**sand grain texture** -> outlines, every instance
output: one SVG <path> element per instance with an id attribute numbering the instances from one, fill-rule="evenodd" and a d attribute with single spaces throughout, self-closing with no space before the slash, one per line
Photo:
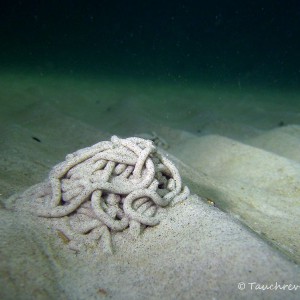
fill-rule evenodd
<path id="1" fill-rule="evenodd" d="M 295 111 L 298 101 L 290 112 L 281 102 L 282 95 L 264 95 L 219 91 L 175 88 L 128 83 L 117 85 L 105 82 L 94 82 L 59 80 L 40 80 L 2 76 L 2 100 L 0 147 L 0 235 L 0 295 L 1 299 L 139 299 L 251 299 L 255 298 L 274 299 L 299 299 L 299 291 L 273 291 L 251 290 L 248 283 L 255 282 L 262 284 L 299 284 L 300 268 L 293 261 L 299 262 L 299 194 L 300 170 L 298 152 L 298 125 L 274 128 L 282 120 L 288 124 L 299 122 L 299 114 Z M 169 145 L 164 150 L 177 165 L 186 184 L 198 195 L 169 208 L 166 217 L 159 225 L 149 228 L 136 240 L 128 235 L 116 235 L 115 254 L 111 256 L 103 254 L 99 249 L 76 253 L 68 248 L 65 239 L 42 219 L 26 213 L 10 211 L 8 197 L 44 180 L 53 165 L 63 160 L 66 154 L 109 138 L 112 134 L 131 136 L 137 133 L 152 134 L 152 130 Z M 239 282 L 246 282 L 246 290 L 240 291 L 237 286 Z M 86 103 L 86 110 L 80 109 L 81 103 Z M 266 96 L 270 101 L 265 105 L 263 101 Z M 178 101 L 185 98 L 189 105 Z"/>

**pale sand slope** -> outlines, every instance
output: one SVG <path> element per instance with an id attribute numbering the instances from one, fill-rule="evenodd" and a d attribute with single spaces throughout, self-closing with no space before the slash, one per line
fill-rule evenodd
<path id="1" fill-rule="evenodd" d="M 83 253 L 76 256 L 64 245 L 55 232 L 49 232 L 42 220 L 25 214 L 1 209 L 1 285 L 0 289 L 4 299 L 32 299 L 32 294 L 37 299 L 100 299 L 104 297 L 116 299 L 138 299 L 142 298 L 187 299 L 209 298 L 236 299 L 247 298 L 297 299 L 300 291 L 251 291 L 249 284 L 243 292 L 237 289 L 237 282 L 284 283 L 298 284 L 300 269 L 271 245 L 275 245 L 299 262 L 299 239 L 295 227 L 299 219 L 299 168 L 293 151 L 287 142 L 291 137 L 286 138 L 286 147 L 278 148 L 271 138 L 260 138 L 259 133 L 268 134 L 268 130 L 283 116 L 290 116 L 288 122 L 297 121 L 298 113 L 283 112 L 281 104 L 251 109 L 251 105 L 246 101 L 239 107 L 241 114 L 232 115 L 233 100 L 218 111 L 208 100 L 205 104 L 193 92 L 169 94 L 170 90 L 149 94 L 147 90 L 135 92 L 146 101 L 141 105 L 136 100 L 136 95 L 130 95 L 131 87 L 118 87 L 117 92 L 110 86 L 106 89 L 91 89 L 90 85 L 82 92 L 83 85 L 68 89 L 56 81 L 50 87 L 41 85 L 37 87 L 35 82 L 28 80 L 14 85 L 8 80 L 1 99 L 11 98 L 15 101 L 5 101 L 0 112 L 2 119 L 0 150 L 0 179 L 1 199 L 4 204 L 8 196 L 42 180 L 54 164 L 63 160 L 66 154 L 109 137 L 109 133 L 126 135 L 155 130 L 171 145 L 167 150 L 192 166 L 187 168 L 181 161 L 176 161 L 186 181 L 199 195 L 208 197 L 233 216 L 229 215 L 195 197 L 170 209 L 168 216 L 160 225 L 148 230 L 136 242 L 121 236 L 114 257 L 105 257 L 101 254 Z M 161 125 L 190 129 L 195 133 L 201 129 L 201 134 L 215 133 L 238 139 L 244 143 L 216 135 L 196 137 L 192 134 L 174 130 Z M 190 95 L 195 100 L 187 110 L 186 104 L 170 105 L 181 97 Z M 242 221 L 260 234 L 256 236 L 234 219 L 237 214 Z M 89 111 L 80 111 L 80 102 L 87 100 Z M 150 104 L 146 97 L 158 99 Z M 100 101 L 104 98 L 116 100 L 110 102 Z M 269 108 L 271 112 L 269 118 L 264 117 Z M 293 136 L 293 146 L 297 137 Z M 101 99 L 97 105 L 95 99 Z M 202 106 L 199 112 L 199 101 Z M 265 238 L 272 243 L 267 244 Z"/>
<path id="2" fill-rule="evenodd" d="M 246 143 L 274 153 L 300 163 L 300 125 L 290 125 L 287 126 L 276 128 L 259 135 L 247 140 Z"/>
<path id="3" fill-rule="evenodd" d="M 241 220 L 248 226 L 286 253 L 293 259 L 300 263 L 300 163 L 255 147 L 240 143 L 234 140 L 214 135 L 209 135 L 198 138 L 191 138 L 184 142 L 169 149 L 172 154 L 199 172 L 190 178 L 190 172 L 185 176 L 188 181 L 192 179 L 193 183 L 198 186 L 199 193 L 215 202 L 218 207 L 232 214 Z M 292 153 L 287 142 L 285 143 L 286 153 Z M 250 142 L 255 143 L 254 138 Z M 279 151 L 283 152 L 282 147 Z M 271 141 L 270 147 L 273 145 Z"/>
<path id="4" fill-rule="evenodd" d="M 299 268 L 247 229 L 219 210 L 196 198 L 191 198 L 186 202 L 169 209 L 169 216 L 158 226 L 146 231 L 142 237 L 136 241 L 121 236 L 112 257 L 104 256 L 100 253 L 82 253 L 78 256 L 69 250 L 58 237 L 57 232 L 47 232 L 47 225 L 42 220 L 27 214 L 1 210 L 1 272 L 2 284 L 1 289 L 4 299 L 42 299 L 100 299 L 105 296 L 115 299 L 138 299 L 142 297 L 150 299 L 165 298 L 196 299 L 200 296 L 204 298 L 240 299 L 245 298 L 264 297 L 297 299 L 297 291 L 276 291 L 252 291 L 249 284 L 244 292 L 240 292 L 237 288 L 238 282 L 279 283 L 295 283 L 295 278 L 299 278 L 300 272 Z M 2 163 L 15 160 L 11 178 L 6 178 L 4 190 L 8 187 L 19 190 L 27 184 L 46 175 L 48 166 L 43 164 L 44 160 L 50 165 L 63 158 L 64 153 L 73 151 L 84 142 L 102 139 L 106 135 L 75 120 L 66 118 L 48 107 L 42 106 L 31 111 L 26 119 L 30 120 L 20 126 L 13 126 L 12 131 L 6 130 L 3 137 L 6 146 L 2 149 Z M 203 184 L 213 182 L 212 178 L 201 179 L 198 183 L 191 168 L 187 168 L 178 162 L 187 181 L 195 183 L 190 187 L 201 190 Z M 68 127 L 67 135 L 59 133 L 63 125 Z M 42 139 L 41 144 L 31 138 L 33 134 Z M 32 171 L 27 174 L 20 172 L 25 166 Z M 222 191 L 223 186 L 215 185 L 215 193 Z M 226 191 L 230 193 L 235 189 L 229 186 Z M 18 149 L 18 155 L 11 150 Z M 50 132 L 57 133 L 51 136 Z"/>
<path id="5" fill-rule="evenodd" d="M 298 299 L 299 291 L 264 291 L 251 289 L 249 283 L 295 283 L 300 274 L 300 269 L 255 235 L 234 220 L 228 215 L 196 198 L 191 197 L 184 203 L 180 203 L 169 209 L 168 216 L 157 226 L 145 231 L 143 235 L 135 241 L 125 234 L 121 234 L 116 244 L 114 256 L 107 256 L 98 251 L 75 254 L 66 247 L 55 232 L 47 232 L 43 221 L 26 214 L 1 210 L 0 226 L 2 246 L 1 273 L 1 289 L 2 299 L 65 299 L 101 299 L 106 297 L 110 299 L 251 299 L 256 298 L 283 299 Z M 238 291 L 238 282 L 246 282 L 245 291 Z"/>

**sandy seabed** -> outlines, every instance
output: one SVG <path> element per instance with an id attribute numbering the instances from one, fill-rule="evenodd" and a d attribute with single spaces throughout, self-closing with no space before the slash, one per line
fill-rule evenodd
<path id="1" fill-rule="evenodd" d="M 0 293 L 2 299 L 218 299 L 251 299 L 255 298 L 274 299 L 298 299 L 300 294 L 299 270 L 300 256 L 300 108 L 299 93 L 290 91 L 273 91 L 236 87 L 212 87 L 195 85 L 175 85 L 133 80 L 70 78 L 59 76 L 45 77 L 10 73 L 0 75 L 0 121 L 0 191 L 1 209 L 0 268 L 1 278 Z M 166 218 L 158 225 L 144 231 L 137 240 L 125 234 L 117 239 L 114 254 L 109 256 L 99 251 L 75 252 L 70 250 L 60 235 L 43 219 L 24 212 L 11 210 L 8 198 L 45 179 L 53 166 L 64 159 L 67 154 L 109 138 L 114 134 L 125 137 L 143 134 L 154 138 L 178 168 L 185 184 L 189 186 L 192 194 L 187 200 L 169 208 Z M 262 290 L 261 285 L 279 285 L 283 288 Z M 239 289 L 239 282 L 245 283 L 244 289 Z M 292 285 L 284 288 L 284 284 Z"/>

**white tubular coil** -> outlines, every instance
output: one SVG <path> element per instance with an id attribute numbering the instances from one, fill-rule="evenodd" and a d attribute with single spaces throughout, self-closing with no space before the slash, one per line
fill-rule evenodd
<path id="1" fill-rule="evenodd" d="M 110 141 L 100 142 L 90 147 L 84 148 L 66 156 L 66 160 L 55 166 L 50 173 L 44 194 L 39 191 L 38 201 L 32 203 L 32 212 L 40 217 L 53 218 L 69 218 L 69 225 L 76 234 L 87 236 L 87 241 L 94 241 L 96 236 L 103 241 L 106 252 L 111 245 L 111 233 L 128 229 L 136 235 L 140 234 L 141 228 L 159 225 L 160 219 L 156 214 L 159 209 L 167 207 L 172 201 L 176 202 L 185 200 L 189 195 L 189 188 L 183 187 L 179 172 L 173 163 L 159 152 L 151 141 L 135 137 L 124 139 L 112 136 Z"/>

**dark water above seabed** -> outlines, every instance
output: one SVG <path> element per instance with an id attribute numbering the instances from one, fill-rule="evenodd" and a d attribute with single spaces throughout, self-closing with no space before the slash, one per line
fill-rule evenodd
<path id="1" fill-rule="evenodd" d="M 177 84 L 183 82 L 198 81 L 202 83 L 242 86 L 246 85 L 293 89 L 300 87 L 300 1 L 294 1 L 171 1 L 69 1 L 4 1 L 0 6 L 0 66 L 2 70 L 20 69 L 40 74 L 55 73 L 63 73 L 70 76 L 84 74 L 88 76 L 120 76 L 126 78 L 142 78 L 159 81 L 168 80 Z"/>

